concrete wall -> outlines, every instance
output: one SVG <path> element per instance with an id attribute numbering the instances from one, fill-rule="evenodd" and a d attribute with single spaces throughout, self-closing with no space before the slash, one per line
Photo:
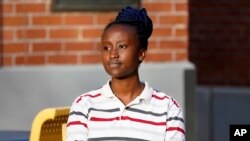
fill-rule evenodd
<path id="1" fill-rule="evenodd" d="M 223 87 L 199 86 L 197 89 L 197 109 L 198 113 L 197 120 L 197 126 L 198 124 L 197 133 L 197 141 L 229 141 L 229 136 L 230 138 L 229 132 L 230 124 L 245 124 L 249 125 L 250 121 L 250 109 L 249 111 L 250 103 L 250 88 L 245 87 Z"/>
<path id="2" fill-rule="evenodd" d="M 80 66 L 60 66 L 32 67 L 4 68 L 0 69 L 0 130 L 29 130 L 34 116 L 41 110 L 47 107 L 70 106 L 74 99 L 80 94 L 99 87 L 108 81 L 109 77 L 106 73 L 101 65 L 84 65 Z M 195 107 L 195 69 L 193 65 L 187 62 L 181 62 L 179 63 L 170 63 L 148 64 L 142 64 L 140 68 L 141 81 L 146 81 L 157 90 L 163 91 L 177 100 L 181 105 L 184 111 L 184 112 L 189 111 L 186 115 L 186 120 L 187 132 L 191 133 L 187 135 L 191 137 L 194 132 L 194 123 Z"/>

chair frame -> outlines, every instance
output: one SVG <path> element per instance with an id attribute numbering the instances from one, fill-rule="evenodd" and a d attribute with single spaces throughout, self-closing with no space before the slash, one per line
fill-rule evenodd
<path id="1" fill-rule="evenodd" d="M 42 126 L 47 122 L 45 121 L 51 120 L 53 122 L 57 117 L 64 116 L 68 116 L 69 114 L 70 107 L 57 107 L 55 108 L 48 108 L 44 109 L 37 114 L 32 123 L 31 131 L 30 136 L 30 141 L 39 141 L 41 140 L 42 130 Z M 65 121 L 65 123 L 62 123 L 62 133 L 61 131 L 62 140 L 64 140 L 65 133 L 65 129 L 63 129 L 63 125 L 64 127 L 65 125 L 67 121 Z M 52 126 L 51 128 L 53 128 Z"/>

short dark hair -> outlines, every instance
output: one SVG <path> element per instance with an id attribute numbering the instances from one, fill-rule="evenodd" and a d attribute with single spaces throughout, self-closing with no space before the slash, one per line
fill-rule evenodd
<path id="1" fill-rule="evenodd" d="M 133 8 L 128 6 L 121 10 L 116 17 L 116 19 L 108 24 L 105 28 L 104 31 L 105 31 L 110 27 L 113 25 L 119 24 L 132 26 L 136 28 L 137 29 L 137 33 L 139 38 L 140 46 L 143 49 L 147 49 L 148 43 L 148 39 L 151 35 L 153 30 L 153 25 L 152 21 L 148 15 L 146 10 L 145 8 L 139 9 Z"/>

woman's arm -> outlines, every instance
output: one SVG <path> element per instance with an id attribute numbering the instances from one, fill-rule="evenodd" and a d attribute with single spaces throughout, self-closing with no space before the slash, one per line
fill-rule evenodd
<path id="1" fill-rule="evenodd" d="M 81 97 L 78 97 L 73 103 L 71 107 L 70 112 L 68 119 L 66 133 L 66 141 L 87 141 L 88 131 L 87 121 L 88 119 L 87 114 L 88 116 L 88 109 L 86 105 L 87 104 L 83 102 L 85 101 L 80 101 Z"/>
<path id="2" fill-rule="evenodd" d="M 166 130 L 165 141 L 185 141 L 185 131 L 184 120 L 182 111 L 180 107 L 174 99 L 172 99 L 170 104 L 168 108 L 169 108 L 168 110 L 166 126 L 167 128 Z"/>

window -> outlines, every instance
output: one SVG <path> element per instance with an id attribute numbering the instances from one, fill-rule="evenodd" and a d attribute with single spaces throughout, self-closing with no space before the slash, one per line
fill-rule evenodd
<path id="1" fill-rule="evenodd" d="M 53 0 L 52 3 L 52 10 L 55 11 L 106 11 L 119 10 L 126 6 L 139 7 L 140 3 L 140 0 Z"/>

